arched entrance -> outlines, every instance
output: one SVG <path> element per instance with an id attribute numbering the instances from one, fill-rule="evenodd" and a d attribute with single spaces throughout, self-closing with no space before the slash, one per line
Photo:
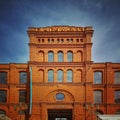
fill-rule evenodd
<path id="1" fill-rule="evenodd" d="M 52 91 L 49 93 L 48 94 L 46 97 L 47 98 L 46 101 L 47 101 L 45 106 L 47 118 L 47 120 L 72 120 L 73 116 L 73 108 L 74 98 L 72 94 L 67 91 L 58 89 L 59 90 Z"/>

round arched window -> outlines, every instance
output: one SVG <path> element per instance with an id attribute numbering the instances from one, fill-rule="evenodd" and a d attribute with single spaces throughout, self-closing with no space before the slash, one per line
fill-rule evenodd
<path id="1" fill-rule="evenodd" d="M 63 100 L 65 97 L 63 93 L 57 93 L 56 95 L 56 99 L 59 100 Z"/>

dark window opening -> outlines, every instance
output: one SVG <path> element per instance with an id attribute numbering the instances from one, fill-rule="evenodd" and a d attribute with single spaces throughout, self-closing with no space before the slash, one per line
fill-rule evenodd
<path id="1" fill-rule="evenodd" d="M 0 72 L 0 84 L 7 84 L 7 73 L 5 72 Z"/>
<path id="2" fill-rule="evenodd" d="M 26 103 L 27 101 L 27 91 L 25 90 L 20 90 L 19 93 L 19 102 L 21 102 Z"/>
<path id="3" fill-rule="evenodd" d="M 5 90 L 0 90 L 0 103 L 6 103 L 7 101 L 7 91 Z"/>

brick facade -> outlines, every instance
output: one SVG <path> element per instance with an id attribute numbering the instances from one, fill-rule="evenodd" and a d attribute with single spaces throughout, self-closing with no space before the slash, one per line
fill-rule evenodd
<path id="1" fill-rule="evenodd" d="M 52 117 L 59 118 L 62 116 L 63 118 L 65 117 L 69 120 L 91 120 L 96 119 L 97 112 L 104 114 L 114 114 L 120 110 L 120 104 L 114 102 L 115 96 L 114 92 L 120 89 L 120 84 L 114 84 L 115 76 L 115 72 L 120 70 L 120 63 L 114 63 L 110 62 L 102 63 L 97 63 L 93 62 L 91 57 L 92 43 L 92 39 L 93 31 L 92 27 L 85 27 L 63 26 L 51 26 L 53 27 L 33 28 L 29 28 L 27 32 L 29 37 L 30 43 L 29 41 L 30 57 L 29 62 L 25 64 L 9 63 L 11 64 L 0 64 L 0 72 L 7 72 L 7 84 L 0 84 L 0 90 L 7 90 L 7 99 L 6 103 L 0 103 L 0 110 L 4 110 L 9 117 L 13 120 L 23 120 L 27 119 L 32 120 L 52 120 Z M 27 97 L 26 103 L 19 103 L 19 90 L 26 90 L 27 94 L 26 99 Z M 30 68 L 32 68 L 32 111 L 29 115 L 30 103 Z M 94 83 L 94 72 L 102 72 L 102 79 L 101 77 L 102 83 L 98 84 Z M 27 84 L 20 84 L 20 74 L 21 70 L 22 71 L 27 73 Z M 94 98 L 94 91 L 101 91 L 102 94 L 100 103 L 95 103 Z M 63 71 L 63 77 L 62 82 L 58 82 L 58 70 Z M 54 75 L 53 76 L 53 81 L 50 83 L 48 79 L 49 77 L 48 73 L 51 69 Z M 72 81 L 67 80 L 69 70 L 72 71 Z M 53 52 L 53 61 L 49 63 L 49 52 Z M 64 95 L 64 99 L 57 99 L 56 95 L 60 93 Z M 63 59 L 60 63 L 58 55 L 59 51 L 63 55 Z M 68 62 L 68 52 L 72 53 L 72 61 Z M 20 110 L 25 110 L 25 113 L 19 113 Z M 54 116 L 57 115 L 57 117 Z"/>

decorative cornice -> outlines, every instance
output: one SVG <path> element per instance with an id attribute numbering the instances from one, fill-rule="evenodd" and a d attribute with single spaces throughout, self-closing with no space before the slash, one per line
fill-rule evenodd
<path id="1" fill-rule="evenodd" d="M 58 36 L 56 37 L 60 36 L 58 37 L 63 36 L 80 36 L 82 37 L 88 35 L 86 34 L 91 34 L 91 35 L 93 34 L 93 30 L 92 27 L 88 26 L 89 27 L 83 27 L 69 26 L 52 26 L 48 27 L 38 27 L 40 28 L 29 27 L 27 32 L 30 37 L 31 35 L 34 36 L 38 37 L 41 36 L 45 36 L 43 35 L 48 36 L 48 35 L 51 36 Z"/>
<path id="2" fill-rule="evenodd" d="M 7 84 L 0 84 L 0 88 L 2 89 L 3 88 L 9 88 L 9 85 Z"/>
<path id="3" fill-rule="evenodd" d="M 39 62 L 33 61 L 29 61 L 29 64 L 32 65 L 37 65 L 37 67 L 83 67 L 84 65 L 84 63 L 82 62 Z"/>
<path id="4" fill-rule="evenodd" d="M 93 84 L 92 87 L 95 88 L 103 88 L 107 86 L 104 84 Z"/>
<path id="5" fill-rule="evenodd" d="M 61 82 L 63 83 L 57 82 L 43 82 L 45 83 L 41 82 L 33 82 L 33 85 L 38 86 L 62 86 L 66 85 L 73 86 L 84 86 L 84 83 L 82 82 Z"/>
<path id="6" fill-rule="evenodd" d="M 116 84 L 112 83 L 114 84 L 94 84 L 92 85 L 94 89 L 95 88 L 104 88 L 108 87 L 115 88 L 120 88 L 120 84 Z"/>
<path id="7" fill-rule="evenodd" d="M 41 44 L 29 43 L 29 46 L 34 46 L 38 48 L 57 48 L 55 47 L 60 48 L 84 48 L 85 46 L 85 44 Z"/>
<path id="8" fill-rule="evenodd" d="M 73 31 L 88 31 L 93 30 L 91 26 L 84 27 L 70 26 L 50 26 L 46 27 L 38 27 L 40 28 L 29 27 L 28 31 L 34 31 L 47 32 L 63 32 L 68 31 L 66 32 Z"/>

